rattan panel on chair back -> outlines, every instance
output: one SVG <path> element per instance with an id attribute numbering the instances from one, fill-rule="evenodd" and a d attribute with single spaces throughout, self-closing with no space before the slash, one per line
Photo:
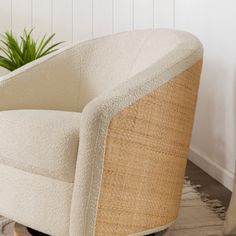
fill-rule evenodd
<path id="1" fill-rule="evenodd" d="M 118 235 L 122 236 L 157 228 L 168 224 L 176 219 L 178 213 L 185 170 L 192 130 L 196 101 L 198 90 L 202 61 L 199 62 L 159 87 L 154 91 L 123 110 L 114 116 L 109 126 L 106 141 L 104 161 L 104 170 L 102 178 L 102 183 L 97 214 L 95 233 L 96 236 Z"/>

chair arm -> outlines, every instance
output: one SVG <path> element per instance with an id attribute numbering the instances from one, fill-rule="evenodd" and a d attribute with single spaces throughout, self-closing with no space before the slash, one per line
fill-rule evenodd
<path id="1" fill-rule="evenodd" d="M 126 137 L 131 140 L 133 139 L 135 144 L 135 133 L 131 130 L 137 118 L 133 117 L 133 113 L 141 111 L 140 116 L 150 115 L 151 110 L 142 113 L 142 104 L 136 105 L 137 102 L 147 96 L 148 101 L 153 97 L 153 93 L 178 75 L 184 72 L 184 78 L 190 76 L 193 71 L 197 72 L 196 77 L 193 81 L 195 86 L 191 95 L 191 104 L 188 129 L 187 132 L 189 131 L 193 117 L 192 113 L 194 110 L 200 72 L 202 53 L 202 48 L 200 47 L 195 51 L 188 51 L 185 55 L 182 48 L 176 49 L 181 51 L 181 58 L 178 57 L 178 52 L 174 51 L 162 60 L 154 64 L 144 71 L 136 75 L 125 82 L 118 87 L 98 97 L 89 103 L 83 110 L 81 120 L 80 139 L 77 166 L 71 212 L 71 235 L 93 235 L 94 230 L 99 230 L 101 224 L 99 215 L 104 213 L 103 204 L 104 200 L 113 204 L 112 199 L 105 200 L 103 193 L 108 194 L 109 190 L 104 190 L 108 176 L 113 173 L 106 164 L 110 165 L 115 168 L 117 161 L 121 160 L 119 168 L 122 173 L 116 173 L 119 175 L 126 175 L 121 169 L 121 165 L 127 166 L 132 165 L 140 170 L 141 166 L 135 166 L 136 162 L 125 163 L 125 160 L 120 158 L 127 157 L 127 162 L 132 154 L 125 150 L 121 156 L 112 156 L 112 152 L 118 148 L 118 152 L 122 151 L 119 143 L 124 147 L 129 144 L 122 145 L 122 139 Z M 141 132 L 145 132 L 152 120 L 148 120 L 145 125 L 139 127 Z M 176 84 L 178 89 L 185 86 L 185 84 Z M 122 133 L 122 126 L 127 128 L 126 132 Z M 138 140 L 145 144 L 145 138 Z M 186 72 L 185 71 L 196 64 L 190 71 Z M 184 169 L 185 158 L 181 165 Z M 178 109 L 178 106 L 172 106 L 172 109 Z M 110 198 L 117 197 L 111 193 Z M 113 182 L 117 188 L 119 183 Z M 186 99 L 183 95 L 180 99 Z M 114 210 L 114 214 L 120 214 Z M 175 95 L 175 85 L 173 91 Z M 189 133 L 187 138 L 189 143 Z M 116 138 L 114 143 L 112 138 Z M 168 220 L 173 219 L 171 216 Z M 192 78 L 188 78 L 190 82 Z M 103 235 L 99 233 L 95 235 Z M 145 98 L 144 103 L 147 103 Z M 178 186 L 181 186 L 180 181 Z M 168 59 L 175 58 L 172 60 Z"/>
<path id="2" fill-rule="evenodd" d="M 51 109 L 58 110 L 77 111 L 77 104 L 78 100 L 77 98 L 78 82 L 76 68 L 76 63 L 70 63 L 71 54 L 76 55 L 76 50 L 75 46 L 71 46 L 59 50 L 52 54 L 39 59 L 24 66 L 0 78 L 0 110 L 25 109 Z"/>
<path id="3" fill-rule="evenodd" d="M 185 170 L 191 137 L 197 96 L 202 62 L 200 61 L 193 66 L 181 73 L 124 109 L 113 116 L 108 128 L 105 144 L 103 169 L 96 220 L 95 235 L 108 235 L 118 231 L 120 235 L 134 235 L 143 231 L 143 235 L 160 231 L 169 227 L 176 219 L 178 215 Z M 130 227 L 126 227 L 129 220 Z"/>

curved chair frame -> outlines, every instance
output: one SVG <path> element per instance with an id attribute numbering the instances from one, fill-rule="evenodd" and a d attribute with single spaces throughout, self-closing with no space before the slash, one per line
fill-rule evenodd
<path id="1" fill-rule="evenodd" d="M 119 34 L 73 45 L 23 67 L 14 72 L 0 78 L 0 117 L 10 110 L 15 114 L 24 108 L 26 113 L 32 109 L 43 110 L 58 110 L 62 113 L 67 112 L 80 112 L 78 154 L 72 163 L 71 172 L 51 173 L 42 174 L 24 170 L 0 161 L 0 181 L 2 185 L 0 196 L 0 214 L 37 230 L 56 236 L 68 235 L 72 236 L 141 235 L 160 231 L 169 227 L 176 219 L 179 207 L 184 174 L 190 141 L 198 90 L 203 54 L 202 46 L 198 39 L 188 33 L 169 30 L 145 30 Z M 26 212 L 27 206 L 33 208 L 30 214 Z M 12 191 L 16 197 L 7 198 Z M 12 205 L 18 204 L 17 211 Z M 122 69 L 126 72 L 119 76 Z M 108 75 L 109 79 L 103 77 Z"/>

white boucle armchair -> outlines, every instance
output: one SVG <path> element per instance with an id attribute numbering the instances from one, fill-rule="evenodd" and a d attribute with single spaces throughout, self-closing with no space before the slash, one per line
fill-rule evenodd
<path id="1" fill-rule="evenodd" d="M 72 45 L 40 59 L 0 78 L 0 215 L 53 236 L 80 236 L 143 235 L 163 230 L 169 227 L 177 217 L 188 150 L 190 141 L 202 61 L 202 46 L 198 39 L 188 33 L 162 29 L 164 30 L 144 30 L 122 33 Z"/>

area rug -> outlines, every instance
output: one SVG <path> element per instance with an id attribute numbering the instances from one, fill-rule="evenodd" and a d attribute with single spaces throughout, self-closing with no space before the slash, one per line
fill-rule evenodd
<path id="1" fill-rule="evenodd" d="M 169 230 L 169 231 L 164 234 L 164 236 L 223 236 L 222 231 L 225 215 L 225 209 L 222 205 L 220 201 L 216 200 L 210 200 L 208 195 L 204 194 L 200 194 L 197 190 L 200 186 L 192 186 L 190 182 L 186 176 L 182 196 L 181 206 L 178 218 L 176 222 Z"/>
<path id="2" fill-rule="evenodd" d="M 216 200 L 210 200 L 208 196 L 204 194 L 200 194 L 197 190 L 200 186 L 193 186 L 186 176 L 182 196 L 181 206 L 178 218 L 174 225 L 162 236 L 223 236 L 222 231 L 224 220 L 225 214 L 225 210 L 220 201 Z M 12 228 L 12 222 L 2 217 L 0 217 L 0 236 L 13 236 Z"/>

